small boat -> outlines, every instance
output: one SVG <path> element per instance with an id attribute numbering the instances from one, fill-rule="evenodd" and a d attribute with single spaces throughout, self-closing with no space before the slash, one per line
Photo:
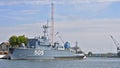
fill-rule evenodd
<path id="1" fill-rule="evenodd" d="M 8 52 L 6 51 L 0 51 L 0 59 L 4 59 L 8 57 Z"/>
<path id="2" fill-rule="evenodd" d="M 6 55 L 0 55 L 0 59 L 2 59 L 6 57 Z"/>

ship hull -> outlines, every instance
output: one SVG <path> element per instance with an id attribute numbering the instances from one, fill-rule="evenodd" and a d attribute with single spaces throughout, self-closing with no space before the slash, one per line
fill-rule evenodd
<path id="1" fill-rule="evenodd" d="M 52 50 L 48 50 L 34 49 L 26 48 L 28 49 L 21 49 L 17 48 L 19 49 L 14 49 L 12 53 L 10 55 L 10 59 L 27 59 L 25 60 L 30 59 L 32 60 L 33 58 L 34 60 L 41 59 L 39 60 L 48 59 L 84 59 L 85 57 L 85 55 L 83 54 L 77 54 L 73 53 L 68 50 L 63 50 L 61 51 L 53 49 Z"/>
<path id="2" fill-rule="evenodd" d="M 117 56 L 120 57 L 120 52 L 119 53 L 118 51 Z"/>

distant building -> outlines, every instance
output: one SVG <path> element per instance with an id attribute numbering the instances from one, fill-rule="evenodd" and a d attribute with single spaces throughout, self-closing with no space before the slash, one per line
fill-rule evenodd
<path id="1" fill-rule="evenodd" d="M 8 51 L 10 45 L 9 42 L 2 42 L 0 45 L 0 51 Z"/>

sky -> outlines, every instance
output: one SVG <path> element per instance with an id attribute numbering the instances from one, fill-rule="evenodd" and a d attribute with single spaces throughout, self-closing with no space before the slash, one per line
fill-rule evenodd
<path id="1" fill-rule="evenodd" d="M 87 52 L 91 51 L 94 53 L 111 53 L 109 52 L 115 53 L 117 52 L 116 47 L 110 37 L 110 35 L 113 35 L 114 38 L 120 42 L 120 0 L 19 0 L 21 1 L 15 0 L 0 0 L 0 42 L 7 42 L 10 36 L 11 37 L 13 35 L 18 35 L 16 36 L 23 35 L 24 35 L 29 38 L 32 38 L 36 36 L 41 36 L 42 34 L 42 25 L 47 23 L 47 19 L 49 22 L 49 26 L 51 23 L 51 2 L 55 3 L 54 4 L 54 11 L 55 33 L 59 32 L 59 34 L 62 38 L 65 41 L 69 41 L 72 47 L 73 45 L 74 47 L 76 40 L 83 51 L 87 53 Z M 60 41 L 61 43 L 61 41 L 56 35 L 55 39 L 56 41 Z"/>

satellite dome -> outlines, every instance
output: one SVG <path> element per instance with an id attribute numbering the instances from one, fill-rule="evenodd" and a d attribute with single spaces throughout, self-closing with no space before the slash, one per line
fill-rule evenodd
<path id="1" fill-rule="evenodd" d="M 65 49 L 66 49 L 70 48 L 70 43 L 67 41 L 64 45 Z"/>

